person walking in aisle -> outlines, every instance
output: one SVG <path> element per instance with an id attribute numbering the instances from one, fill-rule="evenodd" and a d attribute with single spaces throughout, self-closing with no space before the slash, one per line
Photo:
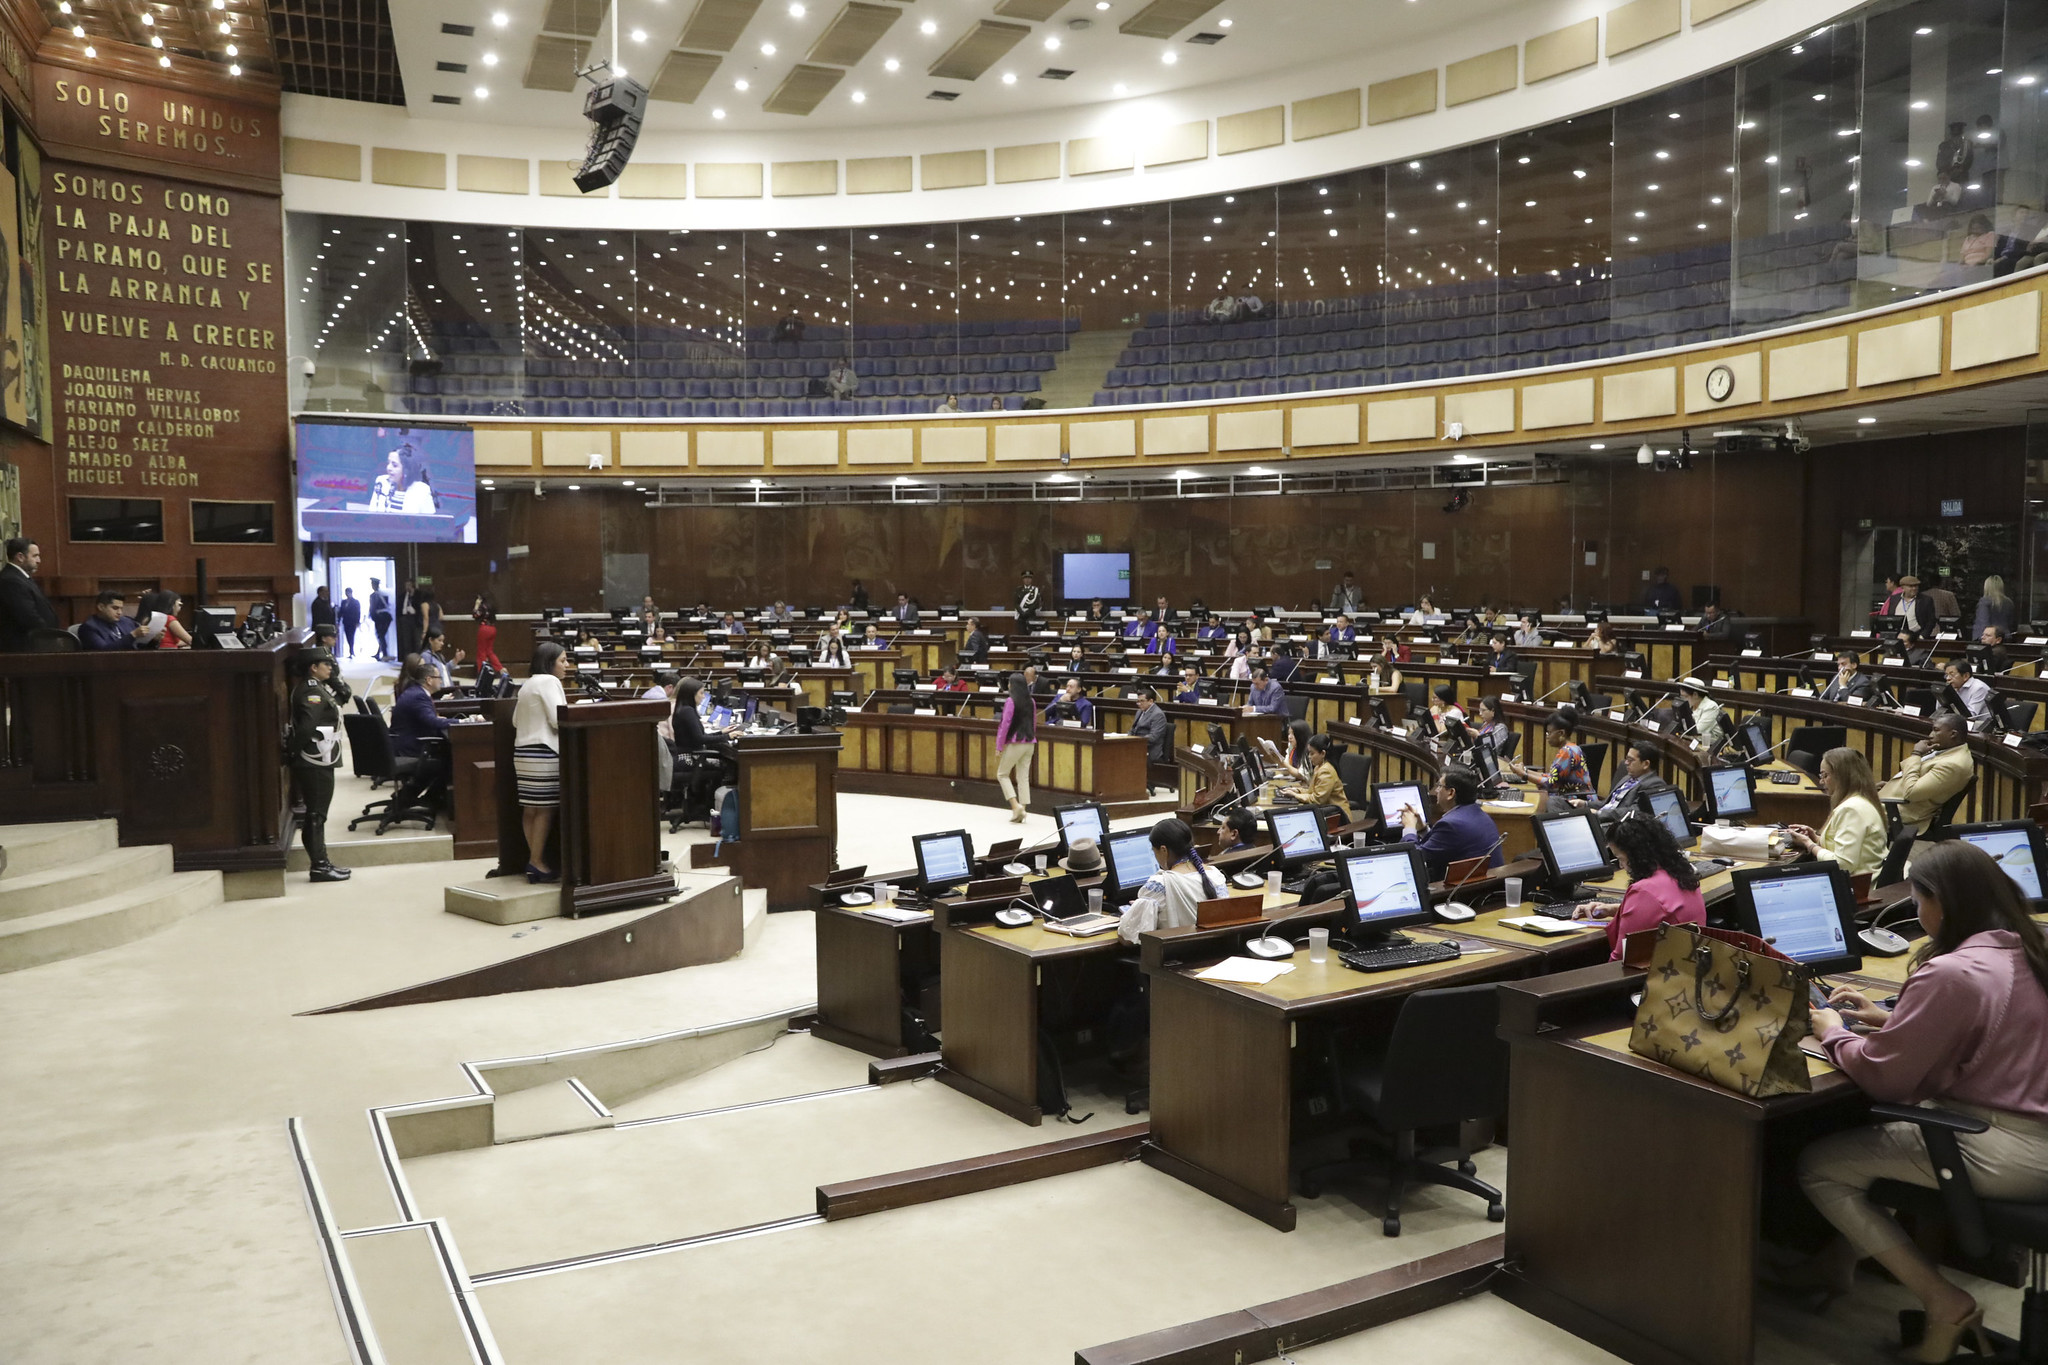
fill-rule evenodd
<path id="1" fill-rule="evenodd" d="M 355 596 L 352 588 L 344 588 L 344 600 L 336 607 L 336 619 L 341 641 L 345 644 L 349 658 L 353 658 L 355 650 L 355 636 L 361 624 L 362 604 Z"/>
<path id="2" fill-rule="evenodd" d="M 375 637 L 374 658 L 379 662 L 391 662 L 389 634 L 393 618 L 391 596 L 381 589 L 381 580 L 373 578 L 370 580 L 369 615 Z"/>
<path id="3" fill-rule="evenodd" d="M 1035 707 L 1031 689 L 1036 673 L 1035 667 L 1028 665 L 1010 676 L 1007 697 L 999 722 L 997 734 L 998 761 L 996 767 L 997 784 L 1012 810 L 1011 823 L 1022 823 L 1030 797 L 1030 773 L 1036 750 Z"/>

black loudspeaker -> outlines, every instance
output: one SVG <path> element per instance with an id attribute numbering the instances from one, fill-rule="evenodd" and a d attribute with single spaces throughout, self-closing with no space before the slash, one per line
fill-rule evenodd
<path id="1" fill-rule="evenodd" d="M 595 125 L 582 167 L 573 178 L 580 192 L 588 193 L 614 183 L 625 168 L 635 147 L 646 107 L 647 88 L 628 78 L 621 77 L 593 88 L 586 98 L 584 113 Z"/>

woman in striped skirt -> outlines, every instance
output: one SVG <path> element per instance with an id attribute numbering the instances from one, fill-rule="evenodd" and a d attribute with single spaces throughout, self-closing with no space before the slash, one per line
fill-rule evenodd
<path id="1" fill-rule="evenodd" d="M 536 646 L 530 675 L 520 690 L 514 713 L 515 735 L 514 763 L 518 796 L 529 859 L 525 870 L 529 883 L 559 881 L 560 872 L 547 863 L 547 843 L 560 798 L 558 711 L 567 703 L 562 681 L 568 666 L 568 654 L 558 642 L 544 641 Z"/>

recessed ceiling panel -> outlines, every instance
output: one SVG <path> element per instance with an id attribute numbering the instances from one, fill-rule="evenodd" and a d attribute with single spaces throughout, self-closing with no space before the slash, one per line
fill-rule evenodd
<path id="1" fill-rule="evenodd" d="M 1070 0 L 1002 0 L 995 6 L 994 13 L 1007 17 L 1038 22 L 1048 19 L 1067 4 Z"/>
<path id="2" fill-rule="evenodd" d="M 688 104 L 697 100 L 723 59 L 715 54 L 675 51 L 668 55 L 649 90 L 650 98 Z"/>
<path id="3" fill-rule="evenodd" d="M 891 5 L 865 3 L 861 0 L 850 0 L 816 41 L 807 55 L 808 61 L 852 67 L 865 57 L 872 47 L 901 15 L 901 10 Z"/>
<path id="4" fill-rule="evenodd" d="M 837 68 L 806 65 L 797 65 L 763 104 L 763 109 L 773 113 L 808 115 L 841 81 L 845 73 Z"/>
<path id="5" fill-rule="evenodd" d="M 522 83 L 529 89 L 567 92 L 576 89 L 577 73 L 586 62 L 590 44 L 582 40 L 543 34 L 537 38 Z"/>
<path id="6" fill-rule="evenodd" d="M 1171 37 L 1217 7 L 1221 0 L 1153 0 L 1119 27 L 1120 32 L 1130 35 L 1165 39 Z"/>
<path id="7" fill-rule="evenodd" d="M 955 43 L 928 71 L 934 77 L 971 81 L 976 79 L 1004 56 L 1031 31 L 1027 26 L 982 19 Z"/>
<path id="8" fill-rule="evenodd" d="M 608 0 L 550 0 L 542 24 L 544 31 L 588 38 L 596 36 L 608 7 Z"/>
<path id="9" fill-rule="evenodd" d="M 679 47 L 705 51 L 730 52 L 737 43 L 758 9 L 761 0 L 699 0 L 677 43 Z"/>

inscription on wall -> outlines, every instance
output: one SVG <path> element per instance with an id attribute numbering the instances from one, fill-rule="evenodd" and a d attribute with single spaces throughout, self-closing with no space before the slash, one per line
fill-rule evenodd
<path id="1" fill-rule="evenodd" d="M 52 162 L 46 204 L 46 266 L 51 282 L 50 334 L 56 395 L 56 454 L 66 482 L 73 489 L 155 496 L 162 490 L 184 489 L 208 498 L 273 497 L 285 443 L 284 318 L 279 204 L 269 196 L 195 186 L 157 177 Z"/>

